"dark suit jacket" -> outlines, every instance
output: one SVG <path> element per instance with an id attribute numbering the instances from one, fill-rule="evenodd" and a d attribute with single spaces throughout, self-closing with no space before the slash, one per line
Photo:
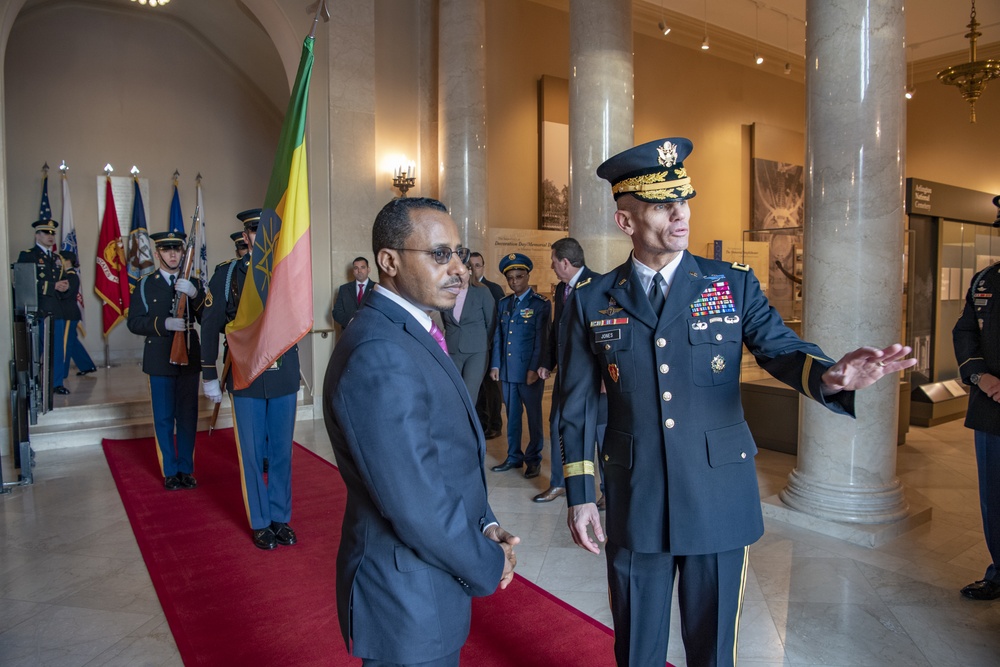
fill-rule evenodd
<path id="1" fill-rule="evenodd" d="M 453 310 L 443 311 L 442 317 L 447 345 L 450 353 L 461 353 L 465 354 L 484 353 L 488 351 L 490 342 L 489 337 L 493 327 L 496 309 L 495 301 L 487 288 L 483 287 L 469 286 L 460 321 L 455 319 Z"/>
<path id="2" fill-rule="evenodd" d="M 750 545 L 764 533 L 754 459 L 757 449 L 743 415 L 740 394 L 740 370 L 743 344 L 769 374 L 836 412 L 853 414 L 853 392 L 822 397 L 821 376 L 832 363 L 819 347 L 798 338 L 769 304 L 749 267 L 700 258 L 685 252 L 671 285 L 663 311 L 658 320 L 629 261 L 575 291 L 564 357 L 560 429 L 565 453 L 568 505 L 594 502 L 593 458 L 598 397 L 602 378 L 607 388 L 608 424 L 603 445 L 608 540 L 631 550 L 645 553 L 668 552 L 679 555 L 715 553 Z"/>
<path id="3" fill-rule="evenodd" d="M 60 255 L 55 251 L 46 254 L 37 244 L 29 250 L 20 252 L 17 263 L 29 263 L 37 265 L 37 285 L 38 307 L 41 312 L 58 315 L 60 311 L 60 301 L 72 300 L 75 306 L 75 293 L 72 289 L 61 293 L 55 289 L 55 283 L 69 278 L 62 262 Z"/>
<path id="4" fill-rule="evenodd" d="M 496 304 L 499 304 L 500 300 L 504 298 L 505 294 L 505 290 L 498 284 L 488 280 L 484 276 L 480 281 L 484 286 L 488 288 L 493 297 Z M 497 317 L 494 317 L 493 325 L 489 333 L 489 341 L 491 346 L 492 344 L 495 329 L 498 323 Z"/>
<path id="5" fill-rule="evenodd" d="M 484 527 L 496 519 L 488 503 L 484 470 L 485 442 L 474 407 L 457 368 L 425 329 L 406 311 L 377 291 L 359 312 L 335 348 L 326 373 L 323 397 L 324 419 L 348 495 L 337 562 L 337 603 L 342 632 L 354 655 L 390 662 L 420 663 L 451 654 L 465 643 L 471 618 L 471 596 L 486 596 L 497 588 L 505 561 L 501 547 L 481 534 Z"/>
<path id="6" fill-rule="evenodd" d="M 188 332 L 188 347 L 189 363 L 185 366 L 170 364 L 170 354 L 175 332 L 165 329 L 165 319 L 173 316 L 172 311 L 175 292 L 158 270 L 140 280 L 132 296 L 127 322 L 128 329 L 133 333 L 145 336 L 143 355 L 143 372 L 152 375 L 169 376 L 201 372 L 201 349 L 197 331 L 193 329 Z M 206 296 L 199 280 L 191 280 L 198 289 L 198 296 L 187 301 L 188 321 L 200 320 Z"/>
<path id="7" fill-rule="evenodd" d="M 352 281 L 342 285 L 338 289 L 338 295 L 332 312 L 332 316 L 335 322 L 339 323 L 342 327 L 346 327 L 351 320 L 355 315 L 359 308 L 357 301 L 357 281 Z M 365 288 L 361 303 L 362 307 L 367 301 L 376 283 L 370 278 Z"/>
<path id="8" fill-rule="evenodd" d="M 565 306 L 566 302 L 565 293 L 566 281 L 560 281 L 557 286 L 553 298 L 553 321 L 549 343 L 542 366 L 551 370 L 559 368 L 569 320 Z M 584 286 L 600 275 L 585 266 L 574 288 Z M 558 392 L 559 379 L 557 375 L 553 390 Z"/>
<path id="9" fill-rule="evenodd" d="M 1000 264 L 995 264 L 975 276 L 966 296 L 966 301 L 963 312 L 953 329 L 953 343 L 960 374 L 964 382 L 970 385 L 968 406 L 965 427 L 995 435 L 1000 434 L 1000 405 L 983 392 L 978 386 L 971 384 L 971 375 L 988 373 L 1000 378 Z"/>

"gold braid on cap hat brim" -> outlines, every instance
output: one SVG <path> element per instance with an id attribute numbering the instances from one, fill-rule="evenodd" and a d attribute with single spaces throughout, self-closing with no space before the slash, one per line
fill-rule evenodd
<path id="1" fill-rule="evenodd" d="M 518 269 L 522 269 L 530 273 L 531 269 L 527 265 L 518 263 L 520 264 L 513 264 L 509 265 L 503 269 L 502 273 L 505 275 L 509 271 Z"/>
<path id="2" fill-rule="evenodd" d="M 684 168 L 672 170 L 641 175 L 625 179 L 613 185 L 611 190 L 615 196 L 622 194 L 640 193 L 643 197 L 660 200 L 677 199 L 693 196 L 694 190 Z M 672 175 L 679 177 L 674 180 L 665 180 Z"/>

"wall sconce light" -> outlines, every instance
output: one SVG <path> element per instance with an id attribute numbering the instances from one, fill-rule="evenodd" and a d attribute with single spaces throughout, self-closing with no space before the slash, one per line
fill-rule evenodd
<path id="1" fill-rule="evenodd" d="M 415 165 L 413 161 L 406 161 L 404 157 L 402 162 L 395 167 L 393 174 L 392 185 L 400 191 L 400 197 L 407 197 L 407 191 L 415 185 L 414 169 Z"/>

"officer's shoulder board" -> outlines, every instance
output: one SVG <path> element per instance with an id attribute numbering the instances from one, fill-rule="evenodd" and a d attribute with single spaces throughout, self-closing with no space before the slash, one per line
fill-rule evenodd
<path id="1" fill-rule="evenodd" d="M 219 269 L 227 266 L 238 258 L 232 258 L 223 261 L 216 265 L 216 269 Z"/>
<path id="2" fill-rule="evenodd" d="M 547 302 L 548 300 L 546 297 L 536 292 L 533 292 L 532 297 L 536 298 L 544 302 Z"/>
<path id="3" fill-rule="evenodd" d="M 591 283 L 592 279 L 593 278 L 589 277 L 587 279 L 580 281 L 575 285 L 574 289 L 579 289 Z"/>
<path id="4" fill-rule="evenodd" d="M 748 272 L 751 267 L 747 264 L 736 262 L 731 263 L 731 268 L 746 272 Z"/>

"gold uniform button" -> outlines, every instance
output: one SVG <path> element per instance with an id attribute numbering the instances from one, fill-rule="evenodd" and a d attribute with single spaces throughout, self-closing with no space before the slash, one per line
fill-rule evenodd
<path id="1" fill-rule="evenodd" d="M 673 428 L 675 425 L 675 421 L 672 419 L 666 419 L 664 423 L 665 427 L 669 429 Z"/>
<path id="2" fill-rule="evenodd" d="M 609 461 L 610 457 L 609 455 L 605 454 L 604 457 L 604 461 L 607 462 Z"/>
<path id="3" fill-rule="evenodd" d="M 604 349 L 607 351 L 611 349 L 611 346 L 609 344 L 605 344 Z"/>
<path id="4" fill-rule="evenodd" d="M 655 342 L 656 346 L 661 348 L 665 347 L 666 343 L 665 339 L 663 338 L 657 338 Z"/>
<path id="5" fill-rule="evenodd" d="M 723 335 L 720 333 L 715 335 L 716 340 L 721 340 L 723 339 Z"/>
<path id="6" fill-rule="evenodd" d="M 668 364 L 661 364 L 659 367 L 659 371 L 661 374 L 665 374 L 669 372 L 669 368 Z"/>
<path id="7" fill-rule="evenodd" d="M 666 391 L 662 393 L 662 398 L 664 401 L 668 401 L 672 400 L 672 396 L 671 392 L 667 391 Z"/>

